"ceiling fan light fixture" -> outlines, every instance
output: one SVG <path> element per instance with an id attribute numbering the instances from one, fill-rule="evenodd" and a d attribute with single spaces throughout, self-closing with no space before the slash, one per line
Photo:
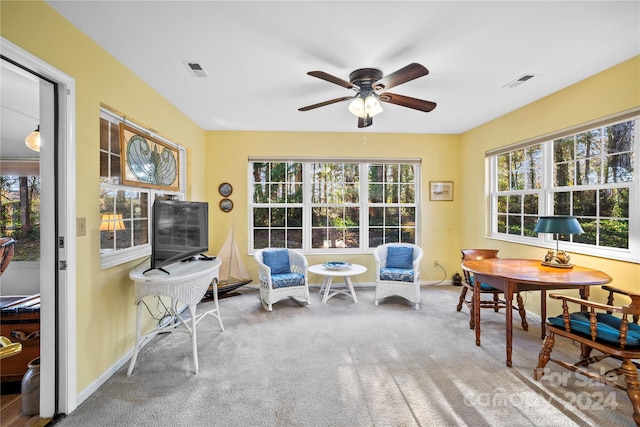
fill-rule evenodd
<path id="1" fill-rule="evenodd" d="M 375 116 L 383 111 L 382 107 L 375 95 L 371 94 L 372 95 L 367 96 L 364 101 L 364 105 L 365 113 L 371 117 Z"/>
<path id="2" fill-rule="evenodd" d="M 350 103 L 348 108 L 351 113 L 358 117 L 364 118 L 366 116 L 365 107 L 365 101 L 362 97 L 358 96 L 357 97 L 353 99 Z"/>
<path id="3" fill-rule="evenodd" d="M 41 141 L 39 128 L 39 124 L 36 129 L 28 135 L 25 139 L 25 143 L 27 147 L 34 151 L 38 152 L 40 151 Z"/>

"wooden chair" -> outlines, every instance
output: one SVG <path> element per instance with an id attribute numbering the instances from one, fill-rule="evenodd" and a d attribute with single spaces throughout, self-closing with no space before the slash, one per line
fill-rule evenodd
<path id="1" fill-rule="evenodd" d="M 308 285 L 308 262 L 301 252 L 291 249 L 284 249 L 268 248 L 255 251 L 254 258 L 259 267 L 260 291 L 260 299 L 265 310 L 272 311 L 272 304 L 285 298 L 291 298 L 297 301 L 302 300 L 310 305 L 310 297 Z"/>
<path id="2" fill-rule="evenodd" d="M 13 257 L 15 249 L 15 245 L 16 241 L 14 239 L 7 237 L 2 237 L 0 240 L 0 277 L 7 268 Z"/>
<path id="3" fill-rule="evenodd" d="M 504 299 L 499 298 L 503 291 L 481 283 L 479 287 L 475 285 L 473 276 L 467 271 L 463 269 L 464 276 L 463 277 L 461 293 L 459 298 L 459 302 L 456 308 L 459 313 L 464 303 L 470 310 L 470 329 L 475 329 L 475 320 L 474 316 L 473 293 L 479 288 L 481 293 L 480 308 L 492 308 L 496 313 L 502 308 L 507 308 Z M 477 260 L 497 258 L 499 250 L 487 249 L 461 249 L 462 257 L 462 261 L 469 260 Z M 513 309 L 518 311 L 520 315 L 522 327 L 526 332 L 528 329 L 528 323 L 526 320 L 526 312 L 522 298 L 519 292 L 516 294 L 517 306 L 513 305 Z M 491 295 L 490 299 L 482 298 L 483 295 Z M 470 292 L 470 298 L 467 298 L 467 292 Z"/>
<path id="4" fill-rule="evenodd" d="M 640 359 L 640 326 L 637 322 L 640 315 L 640 294 L 604 285 L 603 289 L 609 291 L 608 304 L 603 304 L 582 299 L 558 294 L 550 294 L 551 298 L 562 300 L 562 315 L 548 319 L 546 326 L 546 336 L 539 357 L 538 365 L 534 371 L 534 378 L 539 381 L 547 371 L 544 366 L 550 361 L 601 383 L 626 391 L 633 406 L 633 420 L 640 427 L 640 383 L 638 379 L 637 366 L 631 359 Z M 580 359 L 575 364 L 551 358 L 556 335 L 564 337 L 580 343 L 581 351 Z M 621 367 L 605 373 L 589 371 L 586 367 L 609 357 L 621 360 Z M 614 294 L 625 295 L 631 299 L 631 304 L 613 306 Z M 580 311 L 571 314 L 569 310 L 569 303 L 580 305 Z M 624 384 L 614 381 L 620 373 L 624 379 Z M 603 354 L 591 356 L 594 349 Z"/>

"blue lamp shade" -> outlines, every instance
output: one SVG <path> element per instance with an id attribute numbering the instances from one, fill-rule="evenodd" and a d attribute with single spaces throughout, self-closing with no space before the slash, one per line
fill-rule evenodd
<path id="1" fill-rule="evenodd" d="M 577 220 L 577 218 L 572 216 L 543 216 L 545 217 L 540 217 L 534 229 L 534 232 L 541 233 L 553 233 L 569 235 L 570 234 L 582 234 L 584 231 Z"/>

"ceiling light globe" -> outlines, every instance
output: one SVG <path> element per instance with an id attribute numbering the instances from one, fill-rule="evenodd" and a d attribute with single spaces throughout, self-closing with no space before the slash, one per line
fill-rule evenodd
<path id="1" fill-rule="evenodd" d="M 372 117 L 382 112 L 383 110 L 377 98 L 373 95 L 368 95 L 364 102 L 364 109 L 367 114 Z"/>
<path id="2" fill-rule="evenodd" d="M 348 107 L 350 112 L 356 116 L 359 117 L 363 118 L 366 116 L 365 107 L 365 101 L 360 97 L 356 97 L 356 98 L 352 100 Z"/>
<path id="3" fill-rule="evenodd" d="M 25 139 L 25 143 L 27 147 L 34 151 L 39 152 L 40 150 L 41 145 L 41 141 L 39 127 L 38 125 L 37 129 L 30 133 Z"/>

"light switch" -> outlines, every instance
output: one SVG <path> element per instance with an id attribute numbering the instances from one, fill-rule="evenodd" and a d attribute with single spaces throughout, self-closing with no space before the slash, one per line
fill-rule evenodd
<path id="1" fill-rule="evenodd" d="M 86 234 L 86 219 L 87 218 L 83 217 L 81 218 L 77 218 L 76 220 L 77 236 L 85 236 Z"/>

